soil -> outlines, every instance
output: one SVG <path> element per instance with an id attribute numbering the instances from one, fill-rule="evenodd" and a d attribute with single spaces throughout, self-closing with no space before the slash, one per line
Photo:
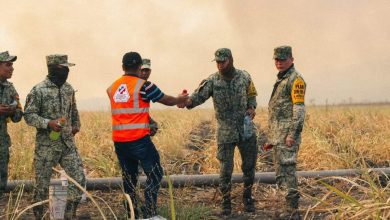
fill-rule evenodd
<path id="1" fill-rule="evenodd" d="M 199 219 L 237 219 L 241 220 L 252 219 L 279 219 L 280 214 L 284 213 L 284 196 L 280 194 L 274 185 L 268 185 L 259 183 L 254 186 L 253 191 L 253 196 L 255 200 L 256 212 L 251 214 L 243 212 L 242 195 L 243 188 L 241 184 L 234 184 L 232 188 L 232 203 L 233 210 L 231 215 L 227 217 L 223 217 L 219 215 L 221 199 L 221 196 L 217 187 L 193 187 L 179 188 L 174 189 L 174 199 L 176 212 L 179 213 L 181 208 L 186 207 L 193 207 L 196 205 L 207 207 L 208 212 L 207 216 Z M 122 192 L 120 190 L 108 192 L 96 191 L 91 192 L 101 208 L 107 219 L 115 219 L 114 215 L 110 212 L 111 207 L 117 219 L 126 219 L 125 209 L 122 204 L 123 199 Z M 300 188 L 306 196 L 302 196 L 300 203 L 300 213 L 303 218 L 306 214 L 309 219 L 328 219 L 330 216 L 326 212 L 306 211 L 318 201 L 306 195 L 319 197 L 324 194 L 324 190 L 319 188 L 313 187 L 310 181 L 300 179 Z M 78 219 L 102 219 L 101 215 L 92 201 L 88 200 L 79 205 L 77 213 Z M 15 201 L 16 193 L 9 194 L 5 194 L 5 197 L 0 200 L 0 213 L 7 213 L 8 204 L 14 204 L 13 202 L 9 202 L 10 194 Z M 167 189 L 161 189 L 159 193 L 159 207 L 166 206 L 169 204 L 169 193 Z M 31 193 L 24 193 L 18 205 L 18 211 L 22 210 L 31 204 Z M 34 219 L 32 210 L 28 210 L 20 219 Z M 0 219 L 5 219 L 5 214 L 1 214 Z M 180 215 L 175 218 L 181 220 Z"/>

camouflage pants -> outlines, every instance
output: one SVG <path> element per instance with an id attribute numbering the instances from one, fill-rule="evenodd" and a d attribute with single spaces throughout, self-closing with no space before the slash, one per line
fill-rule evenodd
<path id="1" fill-rule="evenodd" d="M 218 148 L 217 157 L 220 163 L 220 189 L 223 195 L 224 199 L 230 202 L 231 180 L 234 164 L 234 154 L 235 146 L 237 146 L 239 150 L 241 156 L 242 162 L 241 168 L 243 173 L 243 180 L 245 189 L 251 189 L 254 181 L 256 163 L 258 150 L 257 145 L 257 138 L 255 134 L 253 137 L 246 141 L 242 141 L 237 143 L 218 144 Z"/>
<path id="2" fill-rule="evenodd" d="M 35 185 L 33 198 L 35 203 L 44 200 L 48 198 L 48 194 L 50 182 L 51 177 L 53 172 L 52 167 L 54 167 L 58 164 L 60 164 L 67 174 L 81 185 L 84 186 L 86 181 L 83 169 L 82 161 L 75 147 L 68 148 L 64 143 L 60 142 L 50 145 L 44 145 L 37 143 L 35 151 L 34 159 L 35 179 Z M 67 200 L 72 201 L 77 203 L 81 200 L 82 191 L 73 184 L 69 182 L 68 189 L 68 195 Z"/>
<path id="3" fill-rule="evenodd" d="M 10 153 L 9 152 L 10 142 L 8 134 L 7 136 L 0 135 L 0 197 L 2 196 L 5 190 L 6 184 L 7 186 L 8 172 L 8 166 Z"/>
<path id="4" fill-rule="evenodd" d="M 276 169 L 276 181 L 278 186 L 282 189 L 287 190 L 286 199 L 287 206 L 294 209 L 298 208 L 298 203 L 300 196 L 298 189 L 298 184 L 296 175 L 296 171 L 297 157 L 299 146 L 288 147 L 284 145 L 277 145 L 274 149 L 274 158 Z"/>

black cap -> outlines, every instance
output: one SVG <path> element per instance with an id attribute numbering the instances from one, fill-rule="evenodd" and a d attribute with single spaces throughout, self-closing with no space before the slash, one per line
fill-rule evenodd
<path id="1" fill-rule="evenodd" d="M 128 52 L 123 56 L 122 63 L 125 66 L 131 67 L 133 66 L 142 65 L 142 59 L 139 53 L 135 52 Z"/>

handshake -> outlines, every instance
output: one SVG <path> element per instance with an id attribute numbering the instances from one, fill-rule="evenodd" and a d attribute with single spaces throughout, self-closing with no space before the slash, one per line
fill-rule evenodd
<path id="1" fill-rule="evenodd" d="M 179 108 L 183 108 L 191 105 L 192 104 L 192 100 L 190 99 L 189 94 L 188 94 L 186 89 L 184 89 L 181 94 L 179 94 L 177 98 L 178 100 L 178 102 L 176 106 Z"/>

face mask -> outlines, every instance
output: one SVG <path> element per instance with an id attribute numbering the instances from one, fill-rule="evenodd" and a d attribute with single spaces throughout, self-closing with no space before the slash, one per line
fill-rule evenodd
<path id="1" fill-rule="evenodd" d="M 59 87 L 61 87 L 66 81 L 68 76 L 69 70 L 69 68 L 67 67 L 62 67 L 60 68 L 56 66 L 52 67 L 49 67 L 48 72 L 49 72 L 48 77 L 50 81 L 51 81 Z"/>

